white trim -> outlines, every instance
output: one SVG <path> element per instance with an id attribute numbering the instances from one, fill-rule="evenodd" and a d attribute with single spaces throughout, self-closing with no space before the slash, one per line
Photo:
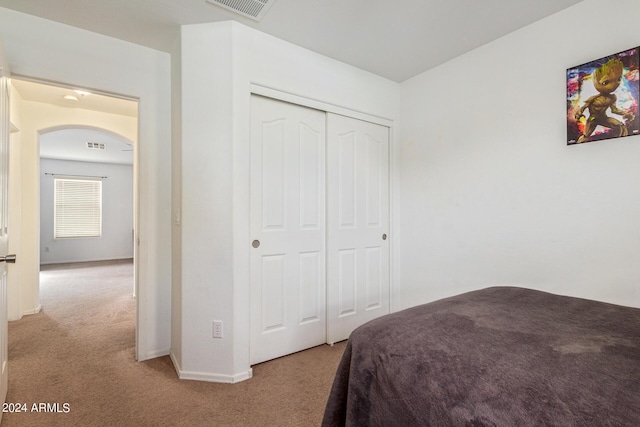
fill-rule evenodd
<path id="1" fill-rule="evenodd" d="M 37 307 L 31 310 L 27 310 L 22 313 L 23 316 L 28 315 L 36 314 L 40 312 L 42 308 L 41 304 L 40 303 Z"/>
<path id="2" fill-rule="evenodd" d="M 387 127 L 392 128 L 394 122 L 393 120 L 342 107 L 322 101 L 313 99 L 257 84 L 253 83 L 250 86 L 250 93 L 263 96 L 322 111 L 349 117 L 377 124 Z"/>
<path id="3" fill-rule="evenodd" d="M 247 380 L 253 377 L 253 372 L 251 368 L 247 371 L 233 375 L 229 375 L 205 373 L 183 371 L 180 365 L 174 356 L 173 351 L 169 355 L 178 376 L 179 380 L 193 380 L 217 383 L 223 383 L 232 384 Z"/>
<path id="4" fill-rule="evenodd" d="M 170 359 L 171 360 L 177 375 L 180 377 L 181 367 L 174 355 L 173 351 L 170 351 L 169 355 Z"/>
<path id="5" fill-rule="evenodd" d="M 170 349 L 165 349 L 157 350 L 147 353 L 144 358 L 138 357 L 136 360 L 140 362 L 160 357 L 164 357 L 165 356 L 170 355 Z"/>
<path id="6" fill-rule="evenodd" d="M 110 261 L 133 260 L 133 256 L 124 256 L 115 258 L 111 257 L 105 258 L 96 258 L 86 259 L 78 260 L 80 259 L 64 260 L 56 260 L 44 262 L 41 262 L 40 265 L 50 265 L 61 264 L 80 263 L 91 262 Z"/>

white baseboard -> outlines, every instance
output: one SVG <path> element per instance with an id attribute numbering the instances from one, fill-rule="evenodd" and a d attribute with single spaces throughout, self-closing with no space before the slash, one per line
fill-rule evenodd
<path id="1" fill-rule="evenodd" d="M 138 355 L 138 361 L 143 361 L 165 356 L 170 355 L 170 349 L 160 349 L 162 350 L 158 350 L 147 352 L 144 356 Z"/>
<path id="2" fill-rule="evenodd" d="M 84 259 L 57 260 L 42 261 L 41 259 L 40 265 L 68 264 L 73 263 L 95 262 L 106 261 L 111 261 L 126 260 L 133 259 L 133 256 L 117 256 L 115 257 L 98 258 Z"/>
<path id="3" fill-rule="evenodd" d="M 173 352 L 169 352 L 171 353 L 169 355 L 175 370 L 179 378 L 180 378 L 180 375 L 181 369 L 180 365 L 175 357 Z"/>
<path id="4" fill-rule="evenodd" d="M 252 368 L 245 372 L 233 375 L 215 374 L 210 373 L 192 372 L 184 371 L 172 353 L 169 354 L 180 380 L 192 380 L 209 382 L 220 383 L 227 383 L 231 384 L 240 382 L 252 378 Z"/>
<path id="5" fill-rule="evenodd" d="M 42 309 L 42 307 L 43 306 L 39 305 L 37 307 L 31 310 L 27 310 L 22 313 L 23 317 L 25 315 L 30 315 L 39 313 Z"/>

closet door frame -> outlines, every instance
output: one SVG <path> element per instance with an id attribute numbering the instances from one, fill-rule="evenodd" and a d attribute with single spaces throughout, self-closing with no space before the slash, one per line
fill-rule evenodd
<path id="1" fill-rule="evenodd" d="M 250 91 L 251 95 L 260 95 L 265 97 L 319 110 L 373 123 L 381 125 L 390 128 L 390 147 L 393 142 L 394 124 L 393 120 L 364 113 L 335 105 L 307 98 L 297 95 L 270 88 L 256 84 L 251 84 Z M 390 167 L 393 163 L 391 156 L 394 150 L 390 149 Z"/>
<path id="2" fill-rule="evenodd" d="M 389 221 L 390 225 L 389 240 L 389 306 L 390 312 L 396 311 L 395 298 L 394 299 L 395 291 L 395 253 L 396 247 L 394 243 L 395 226 L 394 219 L 394 182 L 395 170 L 394 141 L 395 129 L 393 120 L 364 113 L 350 109 L 282 91 L 257 84 L 250 84 L 250 94 L 263 96 L 269 98 L 319 110 L 381 125 L 389 128 Z M 247 319 L 247 325 L 251 324 Z"/>

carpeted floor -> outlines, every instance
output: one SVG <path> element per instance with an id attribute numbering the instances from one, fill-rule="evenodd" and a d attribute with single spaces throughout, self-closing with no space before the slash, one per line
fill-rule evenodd
<path id="1" fill-rule="evenodd" d="M 9 388 L 7 403 L 26 404 L 26 412 L 3 413 L 2 426 L 277 426 L 319 426 L 332 381 L 346 343 L 341 343 L 333 347 L 322 346 L 255 366 L 253 379 L 236 384 L 219 384 L 179 380 L 169 358 L 163 357 L 144 362 L 134 361 L 135 319 L 135 300 L 131 297 L 133 282 L 133 266 L 130 260 L 45 266 L 41 274 L 41 294 L 42 312 L 9 324 Z M 35 412 L 32 405 L 48 404 L 48 410 L 55 410 L 57 402 L 59 412 Z"/>

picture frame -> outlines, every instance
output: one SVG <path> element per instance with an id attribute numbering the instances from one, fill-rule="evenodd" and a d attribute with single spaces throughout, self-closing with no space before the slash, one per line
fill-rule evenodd
<path id="1" fill-rule="evenodd" d="M 570 68 L 566 70 L 567 136 L 567 145 L 572 145 L 640 134 L 640 116 L 638 112 L 638 104 L 640 97 L 640 46 L 629 49 Z"/>

